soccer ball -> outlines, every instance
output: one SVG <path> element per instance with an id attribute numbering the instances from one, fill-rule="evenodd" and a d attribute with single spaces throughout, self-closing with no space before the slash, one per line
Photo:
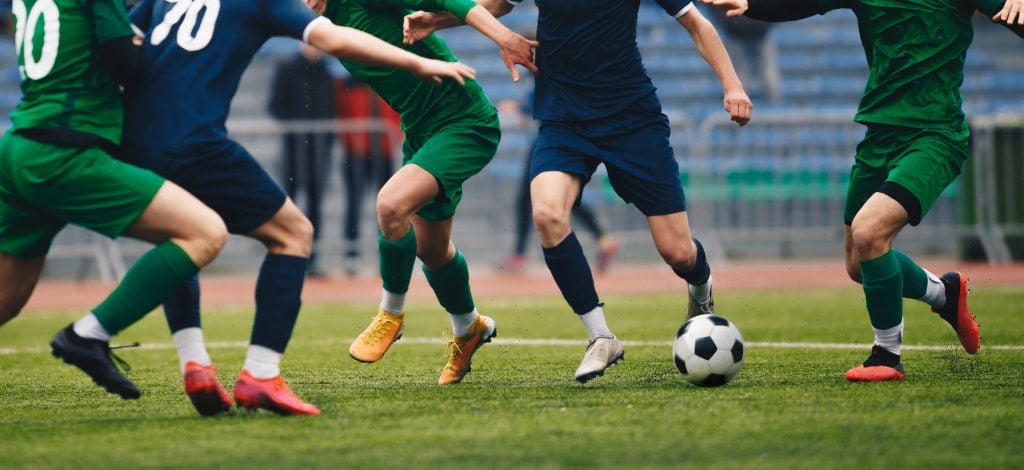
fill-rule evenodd
<path id="1" fill-rule="evenodd" d="M 733 379 L 742 367 L 744 355 L 744 346 L 742 336 L 734 324 L 725 318 L 717 315 L 706 314 L 690 318 L 679 328 L 673 346 L 674 361 L 678 369 L 686 380 L 699 386 L 714 387 L 722 385 Z"/>

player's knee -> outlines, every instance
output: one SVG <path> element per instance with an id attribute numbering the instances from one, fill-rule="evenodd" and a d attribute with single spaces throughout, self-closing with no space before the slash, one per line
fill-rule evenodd
<path id="1" fill-rule="evenodd" d="M 539 203 L 534 203 L 532 210 L 532 215 L 535 224 L 539 232 L 551 232 L 560 230 L 568 227 L 568 214 L 562 209 L 549 204 Z"/>
<path id="2" fill-rule="evenodd" d="M 225 245 L 228 237 L 228 231 L 224 222 L 215 212 L 209 209 L 194 214 L 194 224 L 190 224 L 190 232 L 186 236 L 181 247 L 189 256 L 196 265 L 202 267 L 212 261 Z"/>
<path id="3" fill-rule="evenodd" d="M 847 273 L 851 280 L 857 283 L 862 283 L 859 262 L 851 257 L 847 255 L 846 262 L 846 269 Z"/>
<path id="4" fill-rule="evenodd" d="M 276 249 L 271 249 L 272 252 L 295 256 L 306 257 L 310 256 L 312 252 L 314 228 L 310 220 L 301 213 L 297 213 L 284 225 L 285 229 L 281 232 Z"/>
<path id="5" fill-rule="evenodd" d="M 665 262 L 667 264 L 677 271 L 688 271 L 693 268 L 696 261 L 696 247 L 690 240 L 689 243 L 679 243 L 668 246 L 657 246 L 659 254 Z"/>
<path id="6" fill-rule="evenodd" d="M 405 229 L 409 223 L 403 206 L 397 199 L 388 197 L 382 195 L 378 197 L 376 205 L 376 210 L 379 227 L 386 237 L 391 238 L 392 235 Z"/>
<path id="7" fill-rule="evenodd" d="M 851 226 L 851 235 L 854 249 L 857 255 L 858 260 L 870 260 L 882 255 L 888 250 L 888 241 L 882 228 L 877 224 L 871 223 L 871 220 L 859 221 L 856 218 Z"/>

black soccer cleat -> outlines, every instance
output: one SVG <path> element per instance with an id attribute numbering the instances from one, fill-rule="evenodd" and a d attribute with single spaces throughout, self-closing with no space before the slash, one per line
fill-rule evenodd
<path id="1" fill-rule="evenodd" d="M 81 337 L 73 331 L 73 325 L 69 325 L 54 336 L 50 343 L 53 356 L 61 359 L 66 363 L 77 367 L 91 377 L 94 382 L 110 393 L 116 394 L 125 399 L 138 399 L 142 394 L 133 383 L 120 372 L 113 361 L 117 361 L 126 370 L 130 370 L 127 364 L 112 353 L 108 342 Z"/>

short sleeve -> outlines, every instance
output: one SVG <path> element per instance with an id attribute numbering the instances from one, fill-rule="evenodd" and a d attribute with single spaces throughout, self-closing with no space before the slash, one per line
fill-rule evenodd
<path id="1" fill-rule="evenodd" d="M 113 39 L 134 35 L 129 23 L 126 11 L 121 0 L 93 0 L 91 4 L 94 33 L 97 41 L 101 43 Z"/>
<path id="2" fill-rule="evenodd" d="M 656 0 L 659 5 L 663 8 L 666 13 L 673 17 L 677 18 L 687 13 L 691 9 L 695 7 L 691 0 Z"/>
<path id="3" fill-rule="evenodd" d="M 853 0 L 818 0 L 818 4 L 820 8 L 822 14 L 826 13 L 829 11 L 838 9 L 851 8 L 853 7 Z"/>
<path id="4" fill-rule="evenodd" d="M 315 22 L 326 21 L 307 6 L 303 0 L 262 0 L 266 20 L 268 21 L 271 34 L 277 36 L 286 36 L 305 41 Z"/>
<path id="5" fill-rule="evenodd" d="M 1004 6 L 1006 0 L 970 0 L 970 3 L 978 10 L 990 18 L 1000 11 Z"/>
<path id="6" fill-rule="evenodd" d="M 145 32 L 149 30 L 152 22 L 152 11 L 155 0 L 143 0 L 134 6 L 129 13 L 130 23 L 136 34 L 140 36 L 145 36 Z"/>

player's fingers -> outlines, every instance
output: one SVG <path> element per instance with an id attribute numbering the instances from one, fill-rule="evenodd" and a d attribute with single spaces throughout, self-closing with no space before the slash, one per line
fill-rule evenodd
<path id="1" fill-rule="evenodd" d="M 528 62 L 522 64 L 522 65 L 533 74 L 538 74 L 539 70 L 534 62 L 530 61 Z"/>

